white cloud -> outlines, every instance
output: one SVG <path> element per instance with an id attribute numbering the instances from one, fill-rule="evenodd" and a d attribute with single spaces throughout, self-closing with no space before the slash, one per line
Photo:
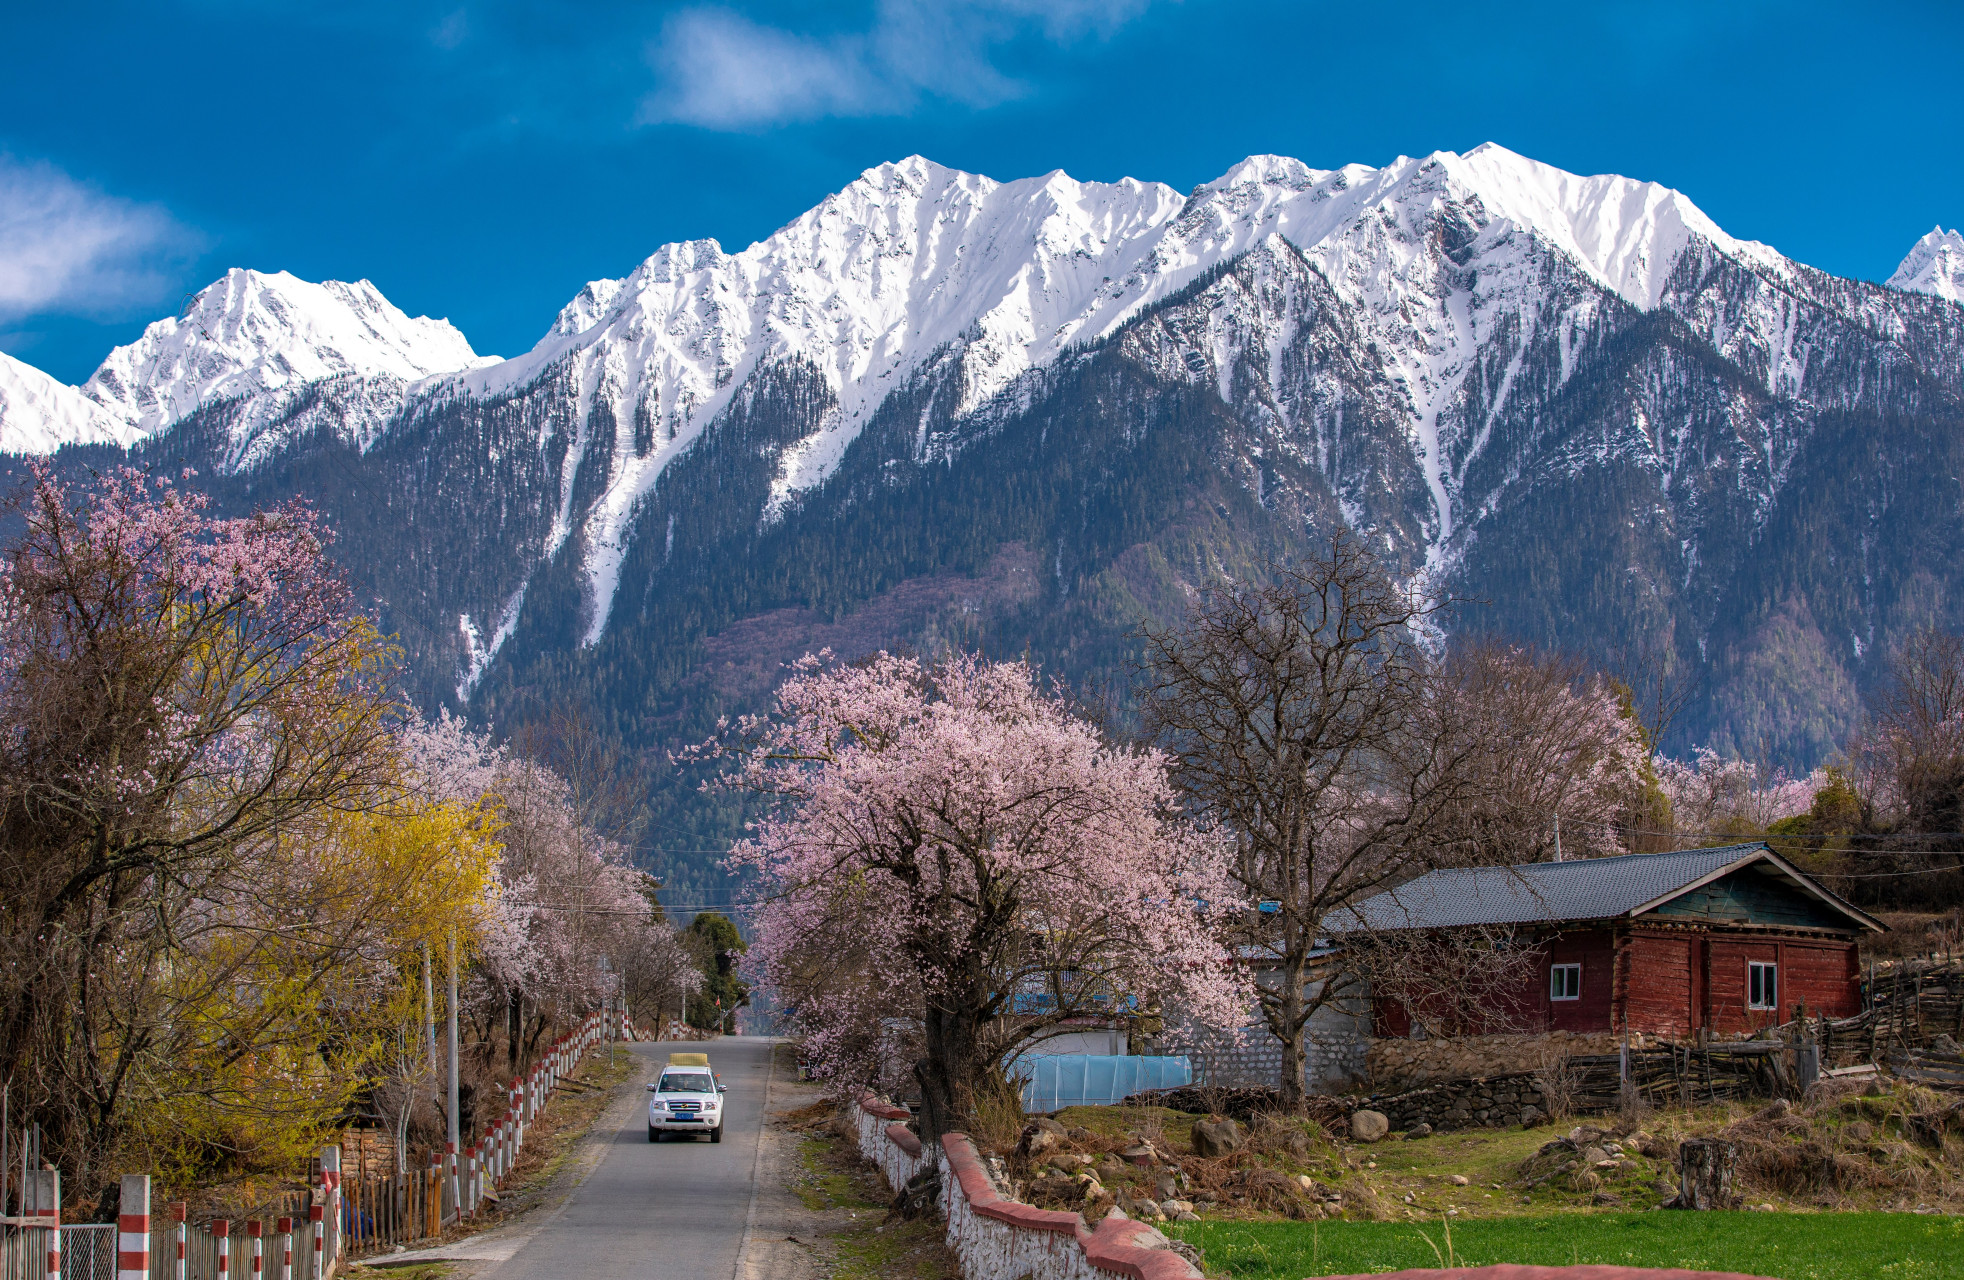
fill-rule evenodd
<path id="1" fill-rule="evenodd" d="M 102 313 L 154 300 L 169 288 L 171 269 L 179 264 L 191 238 L 164 210 L 107 195 L 44 162 L 27 162 L 0 152 L 0 318 L 48 312 Z"/>
<path id="2" fill-rule="evenodd" d="M 641 123 L 676 122 L 731 130 L 822 117 L 896 114 L 909 111 L 924 95 L 943 98 L 976 108 L 1017 97 L 1024 87 L 998 70 L 991 59 L 995 47 L 1032 31 L 1056 43 L 1109 33 L 1144 8 L 1146 0 L 881 0 L 868 30 L 827 35 L 805 34 L 759 24 L 727 8 L 692 8 L 673 15 L 648 53 L 660 86 L 642 102 Z"/>

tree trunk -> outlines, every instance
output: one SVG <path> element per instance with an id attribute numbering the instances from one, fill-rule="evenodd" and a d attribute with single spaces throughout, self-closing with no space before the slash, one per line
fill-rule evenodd
<path id="1" fill-rule="evenodd" d="M 980 1053 L 980 1025 L 976 1016 L 964 1009 L 937 1009 L 929 1007 L 924 1026 L 925 1055 L 916 1063 L 914 1075 L 922 1091 L 921 1136 L 924 1143 L 935 1143 L 946 1132 L 972 1132 L 975 1123 L 977 1087 L 988 1067 Z"/>
<path id="2" fill-rule="evenodd" d="M 1279 1106 L 1284 1113 L 1297 1113 L 1303 1109 L 1305 1097 L 1306 1041 L 1306 1019 L 1304 1015 L 1304 976 L 1306 965 L 1302 957 L 1287 955 L 1280 969 L 1281 989 L 1272 1027 L 1282 1045 L 1278 1084 Z"/>
<path id="3" fill-rule="evenodd" d="M 1732 1188 L 1737 1152 L 1736 1144 L 1716 1139 L 1691 1139 L 1680 1143 L 1680 1193 L 1669 1207 L 1700 1210 L 1730 1209 L 1737 1203 Z"/>

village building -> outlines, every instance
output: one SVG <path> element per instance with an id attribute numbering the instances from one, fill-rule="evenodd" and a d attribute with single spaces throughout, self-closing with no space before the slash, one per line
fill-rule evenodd
<path id="1" fill-rule="evenodd" d="M 1484 999 L 1498 1023 L 1520 1033 L 1604 1033 L 1677 1039 L 1750 1033 L 1791 1020 L 1797 1014 L 1850 1017 L 1863 1007 L 1857 939 L 1884 926 L 1808 877 L 1761 842 L 1675 852 L 1432 872 L 1357 905 L 1359 928 L 1379 937 L 1482 929 L 1504 932 L 1513 945 L 1534 947 L 1534 963 L 1525 967 L 1519 990 L 1470 997 L 1463 991 L 1441 991 L 1441 999 Z M 1372 1034 L 1395 1039 L 1415 1034 L 1403 1001 L 1372 999 Z"/>

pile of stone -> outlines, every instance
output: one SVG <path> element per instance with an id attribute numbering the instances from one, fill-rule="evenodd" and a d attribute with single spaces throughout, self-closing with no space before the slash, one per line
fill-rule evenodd
<path id="1" fill-rule="evenodd" d="M 1171 1151 L 1163 1139 L 1131 1133 L 1112 1138 L 1043 1117 L 1025 1126 L 1001 1173 L 1007 1194 L 1040 1207 L 1081 1211 L 1094 1223 L 1112 1208 L 1144 1222 L 1197 1221 L 1201 1213 L 1218 1208 L 1252 1209 L 1303 1218 L 1333 1215 L 1341 1210 L 1342 1194 L 1304 1175 L 1291 1175 L 1266 1166 L 1260 1156 L 1282 1154 L 1307 1160 L 1313 1148 L 1303 1128 L 1257 1114 L 1252 1131 L 1230 1116 L 1213 1113 L 1194 1123 L 1189 1151 Z"/>
<path id="2" fill-rule="evenodd" d="M 1626 1203 L 1625 1196 L 1643 1188 L 1640 1181 L 1647 1171 L 1637 1156 L 1651 1160 L 1670 1159 L 1669 1145 L 1642 1131 L 1620 1137 L 1615 1131 L 1579 1125 L 1564 1136 L 1546 1143 L 1520 1164 L 1513 1188 L 1528 1191 L 1551 1185 L 1574 1193 L 1592 1195 L 1594 1204 L 1617 1207 Z M 1666 1181 L 1651 1188 L 1668 1195 L 1673 1189 Z M 1613 1185 L 1622 1184 L 1622 1195 Z"/>

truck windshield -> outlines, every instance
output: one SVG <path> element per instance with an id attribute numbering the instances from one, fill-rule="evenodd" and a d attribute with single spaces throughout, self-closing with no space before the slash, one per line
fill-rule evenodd
<path id="1" fill-rule="evenodd" d="M 712 1075 L 706 1073 L 665 1073 L 660 1080 L 659 1092 L 665 1093 L 678 1092 L 711 1093 L 715 1091 Z"/>

